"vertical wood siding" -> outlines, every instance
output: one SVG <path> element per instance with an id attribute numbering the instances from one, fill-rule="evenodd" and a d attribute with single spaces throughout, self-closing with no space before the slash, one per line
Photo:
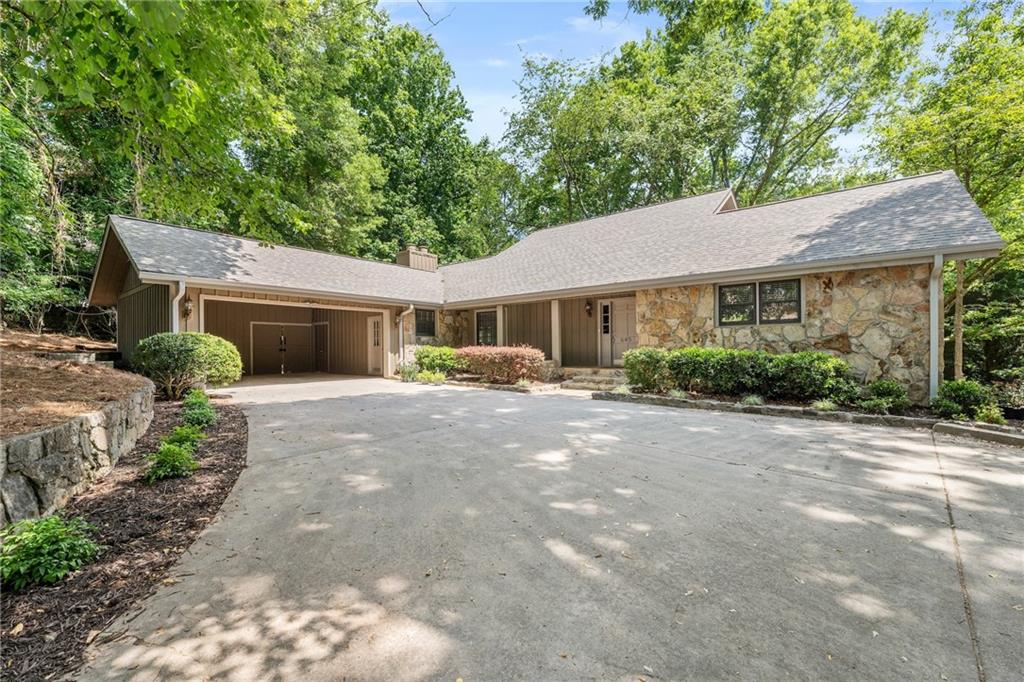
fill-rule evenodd
<path id="1" fill-rule="evenodd" d="M 504 328 L 505 344 L 512 346 L 525 344 L 543 350 L 547 359 L 551 359 L 551 301 L 542 301 L 530 303 L 508 305 L 504 306 L 505 315 Z"/>
<path id="2" fill-rule="evenodd" d="M 314 309 L 314 322 L 328 322 L 329 348 L 329 372 L 340 374 L 368 374 L 368 339 L 367 334 L 368 318 L 376 314 L 355 311 L 324 309 Z"/>
<path id="3" fill-rule="evenodd" d="M 251 373 L 250 322 L 284 322 L 309 324 L 313 322 L 312 310 L 308 308 L 210 300 L 205 302 L 205 331 L 225 339 L 236 345 L 242 358 L 244 373 Z"/>
<path id="4" fill-rule="evenodd" d="M 169 287 L 165 285 L 148 285 L 128 295 L 119 298 L 117 304 L 117 346 L 123 360 L 129 361 L 139 341 L 154 334 L 170 331 L 170 296 Z"/>
<path id="5" fill-rule="evenodd" d="M 561 300 L 560 314 L 562 353 L 562 365 L 568 367 L 583 367 L 598 365 L 597 342 L 597 298 L 574 298 Z M 587 300 L 591 301 L 594 307 L 592 315 L 588 317 L 585 308 Z"/>

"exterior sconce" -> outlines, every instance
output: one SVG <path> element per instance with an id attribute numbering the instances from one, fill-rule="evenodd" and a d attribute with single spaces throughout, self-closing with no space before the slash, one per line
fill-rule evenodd
<path id="1" fill-rule="evenodd" d="M 585 304 L 585 311 L 588 317 L 592 317 L 593 313 L 593 305 L 592 301 L 588 299 Z"/>
<path id="2" fill-rule="evenodd" d="M 191 318 L 193 311 L 193 303 L 190 297 L 186 297 L 183 304 L 183 318 L 187 320 Z"/>

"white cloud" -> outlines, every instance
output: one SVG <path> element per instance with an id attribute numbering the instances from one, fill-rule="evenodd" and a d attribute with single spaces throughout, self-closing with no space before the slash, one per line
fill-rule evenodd
<path id="1" fill-rule="evenodd" d="M 481 61 L 486 66 L 497 68 L 503 68 L 509 66 L 509 61 L 504 59 L 498 58 L 487 58 Z"/>
<path id="2" fill-rule="evenodd" d="M 472 112 L 472 117 L 467 126 L 467 132 L 470 138 L 475 141 L 487 136 L 495 143 L 499 142 L 504 133 L 508 113 L 519 110 L 519 104 L 516 98 L 516 91 L 511 90 L 506 92 L 494 91 L 464 91 L 463 94 Z"/>

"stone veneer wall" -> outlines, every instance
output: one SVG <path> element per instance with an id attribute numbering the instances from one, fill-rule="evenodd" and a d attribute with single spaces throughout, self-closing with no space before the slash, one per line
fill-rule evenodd
<path id="1" fill-rule="evenodd" d="M 407 315 L 403 323 L 406 352 L 409 362 L 413 361 L 416 348 L 426 345 L 443 345 L 457 347 L 469 345 L 471 336 L 470 315 L 469 311 L 450 311 L 436 310 L 435 327 L 436 336 L 415 336 L 415 314 Z"/>
<path id="2" fill-rule="evenodd" d="M 915 265 L 832 272 L 803 276 L 804 318 L 803 323 L 715 327 L 715 288 L 712 284 L 637 290 L 637 328 L 640 346 L 682 347 L 695 345 L 769 350 L 776 352 L 807 350 L 828 351 L 847 360 L 861 379 L 869 381 L 882 377 L 895 379 L 906 385 L 912 399 L 918 403 L 927 401 L 929 378 L 929 265 Z"/>
<path id="3" fill-rule="evenodd" d="M 61 425 L 32 433 L 6 438 L 0 446 L 0 520 L 4 524 L 51 513 L 65 504 L 70 497 L 110 470 L 122 455 L 130 451 L 148 428 L 153 417 L 154 385 L 147 381 L 147 385 L 119 400 L 107 404 L 101 410 L 81 415 Z"/>

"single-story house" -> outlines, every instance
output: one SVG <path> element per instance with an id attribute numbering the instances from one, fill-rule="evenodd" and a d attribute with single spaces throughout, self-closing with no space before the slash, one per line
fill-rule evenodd
<path id="1" fill-rule="evenodd" d="M 616 366 L 631 347 L 706 345 L 786 351 L 817 348 L 843 356 L 866 381 L 885 375 L 907 384 L 914 399 L 923 400 L 938 387 L 942 313 L 941 266 L 945 260 L 992 257 L 1005 245 L 952 172 L 944 171 L 741 209 L 729 189 L 539 230 L 494 256 L 439 267 L 437 257 L 421 247 L 407 246 L 392 264 L 285 246 L 269 246 L 254 240 L 117 215 L 110 216 L 89 296 L 91 304 L 117 307 L 118 348 L 127 360 L 140 339 L 158 332 L 203 331 L 230 339 L 240 349 L 246 373 L 320 372 L 390 375 L 419 343 L 529 345 L 542 349 L 548 358 L 565 367 Z"/>

